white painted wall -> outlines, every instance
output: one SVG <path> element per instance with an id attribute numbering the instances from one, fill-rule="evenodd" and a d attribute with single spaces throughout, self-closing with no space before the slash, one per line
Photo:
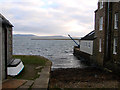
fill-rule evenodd
<path id="1" fill-rule="evenodd" d="M 93 55 L 93 40 L 80 40 L 80 51 L 87 53 L 91 55 Z"/>

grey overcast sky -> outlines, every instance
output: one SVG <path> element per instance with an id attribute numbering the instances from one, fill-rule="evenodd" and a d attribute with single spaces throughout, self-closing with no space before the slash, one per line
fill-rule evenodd
<path id="1" fill-rule="evenodd" d="M 97 4 L 98 0 L 0 0 L 0 11 L 14 26 L 13 33 L 16 34 L 33 34 L 41 36 L 51 35 L 49 36 L 58 35 L 65 35 L 69 34 L 73 36 L 76 36 L 81 37 L 85 35 L 91 31 L 94 30 L 94 12 L 97 8 Z"/>

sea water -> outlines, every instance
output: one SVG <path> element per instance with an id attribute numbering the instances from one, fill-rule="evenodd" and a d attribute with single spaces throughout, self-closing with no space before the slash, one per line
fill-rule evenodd
<path id="1" fill-rule="evenodd" d="M 20 36 L 14 36 L 13 39 L 13 54 L 16 55 L 34 55 L 45 56 L 43 57 L 47 58 L 52 61 L 52 69 L 65 68 L 83 68 L 84 66 L 85 65 L 81 64 L 81 61 L 76 58 L 73 54 L 73 48 L 75 45 L 75 43 L 71 40 L 32 40 L 32 37 Z"/>

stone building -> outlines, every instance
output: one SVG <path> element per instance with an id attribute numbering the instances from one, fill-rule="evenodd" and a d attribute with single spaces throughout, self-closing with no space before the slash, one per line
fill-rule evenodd
<path id="1" fill-rule="evenodd" d="M 95 62 L 102 66 L 107 67 L 111 69 L 117 70 L 119 69 L 120 61 L 120 21 L 119 23 L 120 19 L 120 2 L 98 2 L 98 8 L 95 12 L 95 37 L 96 39 L 94 41 L 93 58 L 94 56 L 93 61 Z"/>
<path id="2" fill-rule="evenodd" d="M 88 60 L 92 58 L 90 57 L 93 57 L 93 47 L 94 35 L 94 31 L 91 32 L 82 38 L 80 40 L 80 51 L 79 49 L 80 53 L 80 56 Z"/>
<path id="3" fill-rule="evenodd" d="M 2 15 L 0 13 L 0 79 L 3 80 L 7 78 L 7 66 L 12 58 L 12 29 L 13 25 Z"/>
<path id="4" fill-rule="evenodd" d="M 94 31 L 94 30 L 88 34 L 80 39 L 79 41 L 80 47 L 76 46 L 74 48 L 74 53 L 73 53 L 76 57 L 84 62 L 90 64 L 88 63 L 92 60 L 93 56 L 93 43 L 95 38 L 94 37 L 94 33 L 95 35 Z"/>

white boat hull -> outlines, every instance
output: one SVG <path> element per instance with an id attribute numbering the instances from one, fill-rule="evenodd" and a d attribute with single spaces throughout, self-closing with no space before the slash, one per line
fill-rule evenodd
<path id="1" fill-rule="evenodd" d="M 22 70 L 23 70 L 24 66 L 22 62 L 22 61 L 15 67 L 7 67 L 7 75 L 14 76 L 18 75 Z"/>

